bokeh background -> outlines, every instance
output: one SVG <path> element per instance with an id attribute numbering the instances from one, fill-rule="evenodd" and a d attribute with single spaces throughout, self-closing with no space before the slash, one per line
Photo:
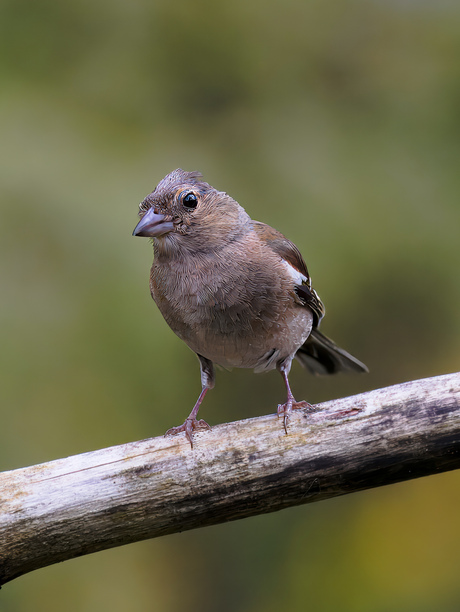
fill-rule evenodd
<path id="1" fill-rule="evenodd" d="M 177 167 L 201 171 L 210 183 L 236 197 L 252 216 L 276 227 L 297 242 L 328 312 L 321 329 L 369 365 L 370 375 L 315 379 L 294 365 L 291 382 L 296 396 L 317 402 L 409 380 L 459 370 L 460 333 L 459 238 L 460 218 L 460 6 L 456 2 L 333 0 L 329 2 L 292 0 L 176 1 L 3 0 L 0 7 L 0 346 L 0 469 L 4 470 L 156 435 L 183 421 L 200 391 L 197 359 L 166 326 L 150 298 L 147 280 L 153 253 L 149 241 L 131 238 L 139 203 L 164 175 Z M 280 610 L 454 612 L 460 608 L 460 477 L 453 472 L 229 524 L 126 546 L 37 571 L 6 585 L 0 594 L 1 612 L 192 611 L 274 612 Z M 279 375 L 219 371 L 216 388 L 206 399 L 201 413 L 211 424 L 272 412 L 285 395 Z"/>

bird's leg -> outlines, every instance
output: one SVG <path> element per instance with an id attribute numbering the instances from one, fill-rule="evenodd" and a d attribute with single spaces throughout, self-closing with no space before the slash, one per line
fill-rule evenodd
<path id="1" fill-rule="evenodd" d="M 288 379 L 288 375 L 290 370 L 291 362 L 278 366 L 278 369 L 282 375 L 284 380 L 287 392 L 287 399 L 286 403 L 278 405 L 278 409 L 277 410 L 278 416 L 283 415 L 283 423 L 286 435 L 287 433 L 287 426 L 290 416 L 290 414 L 293 409 L 306 408 L 312 408 L 312 405 L 305 401 L 301 401 L 297 402 L 294 397 L 291 390 Z"/>
<path id="2" fill-rule="evenodd" d="M 201 404 L 208 390 L 214 387 L 214 370 L 213 363 L 200 355 L 198 355 L 200 362 L 202 390 L 190 414 L 182 425 L 169 429 L 164 436 L 175 435 L 179 433 L 184 432 L 193 449 L 193 432 L 198 429 L 211 429 L 208 423 L 202 419 L 198 420 L 197 415 Z"/>
<path id="3" fill-rule="evenodd" d="M 201 429 L 210 429 L 209 423 L 201 419 L 197 420 L 197 415 L 201 404 L 209 387 L 204 387 L 201 392 L 190 414 L 182 425 L 171 428 L 165 433 L 165 436 L 171 435 L 175 435 L 179 433 L 184 432 L 193 449 L 193 439 L 192 435 L 194 430 Z"/>

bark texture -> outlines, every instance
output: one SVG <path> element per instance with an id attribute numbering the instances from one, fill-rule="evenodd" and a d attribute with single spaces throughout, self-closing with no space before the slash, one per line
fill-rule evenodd
<path id="1" fill-rule="evenodd" d="M 0 585 L 38 568 L 88 553 L 144 539 L 274 511 L 339 495 L 460 468 L 460 372 L 402 384 L 320 404 L 312 411 L 294 411 L 286 436 L 281 421 L 274 414 L 217 426 L 195 434 L 193 450 L 183 436 L 149 439 L 57 460 L 0 474 Z"/>

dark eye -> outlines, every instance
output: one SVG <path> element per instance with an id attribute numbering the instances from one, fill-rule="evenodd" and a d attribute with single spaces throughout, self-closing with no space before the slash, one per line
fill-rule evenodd
<path id="1" fill-rule="evenodd" d="M 183 201 L 184 206 L 190 209 L 193 209 L 197 207 L 198 201 L 197 196 L 193 193 L 189 193 L 184 196 Z"/>

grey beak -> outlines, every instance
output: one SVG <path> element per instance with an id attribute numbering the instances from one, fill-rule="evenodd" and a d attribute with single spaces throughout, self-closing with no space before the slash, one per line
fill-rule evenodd
<path id="1" fill-rule="evenodd" d="M 165 219 L 165 215 L 157 213 L 151 207 L 144 215 L 135 228 L 133 232 L 133 236 L 148 237 L 158 237 L 167 233 L 173 230 L 174 226 L 172 222 Z"/>

